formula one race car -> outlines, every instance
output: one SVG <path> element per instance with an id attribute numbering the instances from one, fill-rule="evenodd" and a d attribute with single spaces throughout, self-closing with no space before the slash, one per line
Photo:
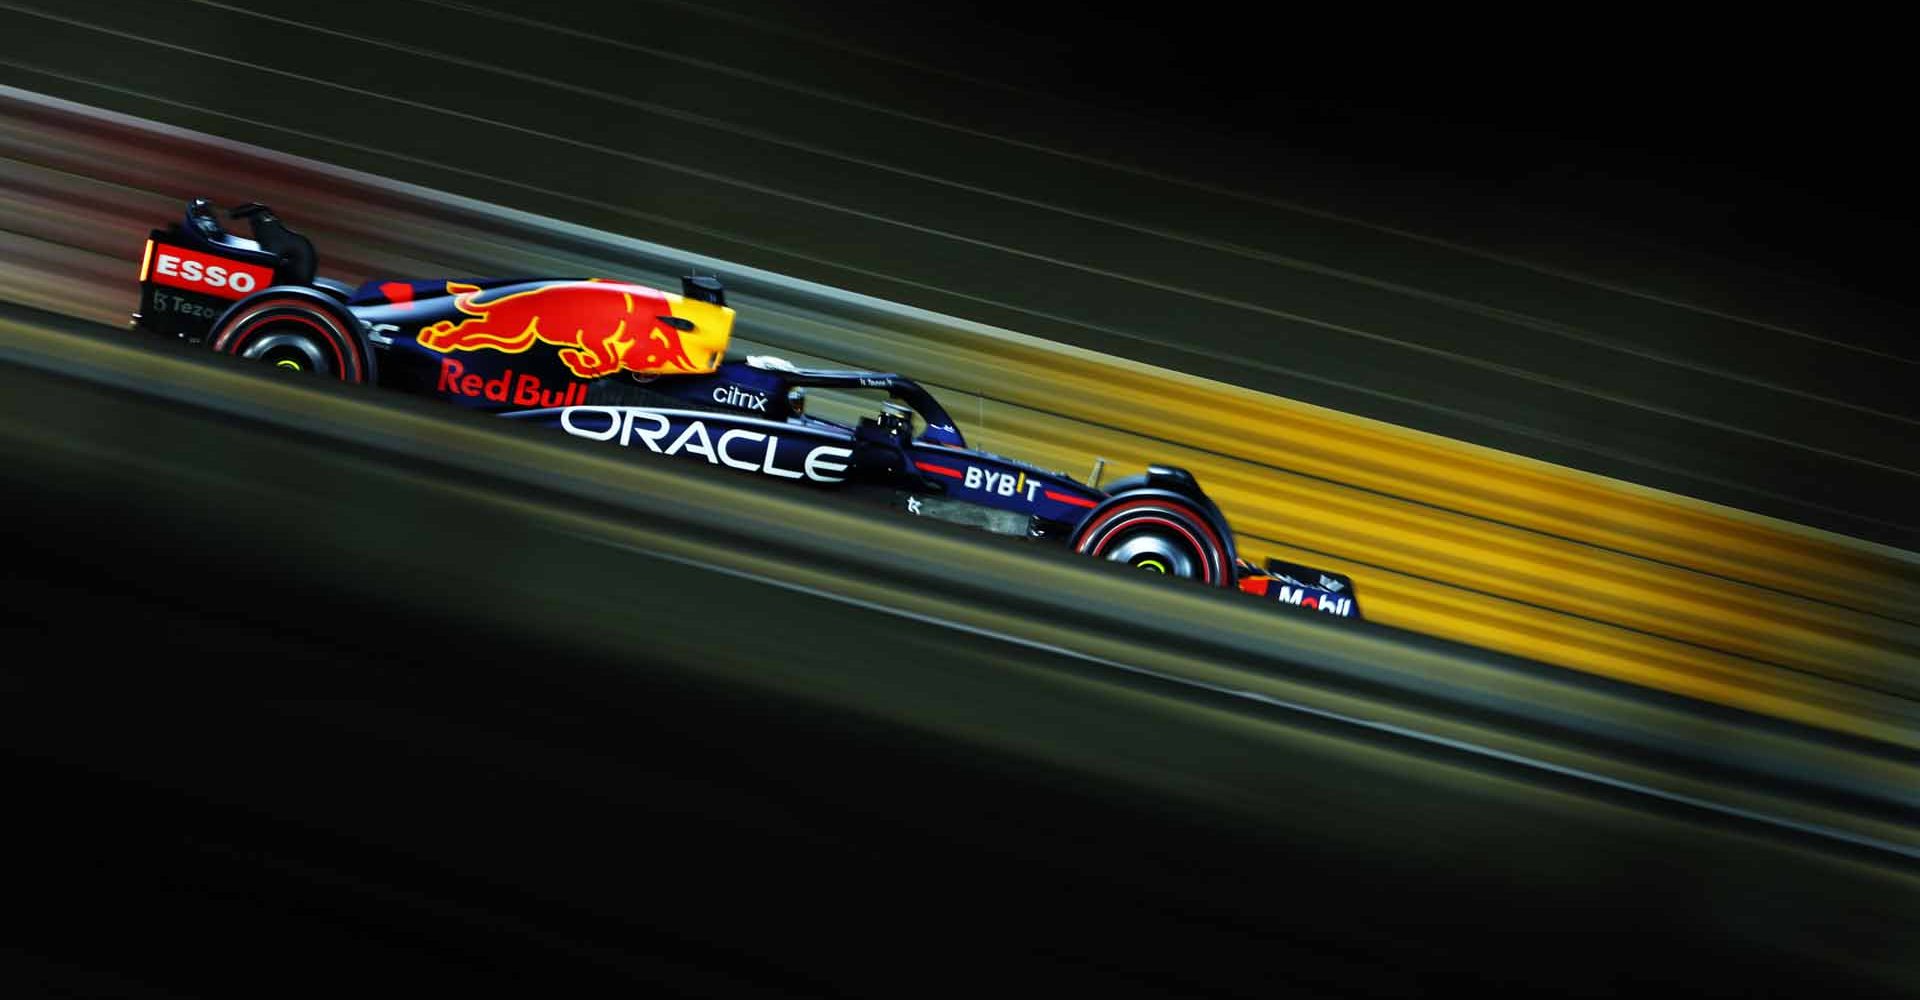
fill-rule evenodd
<path id="1" fill-rule="evenodd" d="M 230 213 L 251 223 L 251 240 L 227 233 L 207 200 L 193 199 L 182 223 L 152 233 L 140 268 L 141 301 L 132 326 L 294 372 L 406 390 L 638 452 L 692 458 L 772 478 L 838 489 L 888 503 L 908 513 L 1070 546 L 1078 552 L 1343 618 L 1361 617 L 1351 581 L 1345 576 L 1270 559 L 1264 569 L 1237 557 L 1232 532 L 1218 509 L 1185 470 L 1157 465 L 1101 488 L 1015 460 L 969 448 L 953 420 L 929 392 L 909 378 L 885 372 L 801 369 L 773 357 L 726 358 L 734 316 L 718 277 L 686 276 L 679 294 L 606 279 L 371 281 L 357 288 L 317 276 L 313 245 L 255 202 Z M 876 412 L 844 423 L 807 413 L 807 388 L 884 394 Z"/>

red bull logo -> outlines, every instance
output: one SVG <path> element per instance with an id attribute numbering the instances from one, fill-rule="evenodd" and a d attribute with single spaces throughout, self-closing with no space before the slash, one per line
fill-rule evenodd
<path id="1" fill-rule="evenodd" d="M 542 342 L 559 348 L 558 357 L 577 377 L 592 379 L 624 371 L 646 374 L 703 373 L 717 369 L 730 335 L 732 311 L 712 304 L 668 297 L 665 293 L 639 285 L 597 280 L 551 284 L 490 297 L 475 285 L 447 282 L 455 307 L 469 318 L 430 324 L 420 331 L 419 342 L 442 352 L 487 349 L 519 354 Z"/>

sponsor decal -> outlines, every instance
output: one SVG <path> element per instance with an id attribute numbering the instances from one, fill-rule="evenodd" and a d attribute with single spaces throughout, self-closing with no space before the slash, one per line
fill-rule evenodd
<path id="1" fill-rule="evenodd" d="M 715 402 L 751 411 L 767 412 L 768 398 L 765 394 L 741 389 L 730 384 L 712 389 L 711 397 Z"/>
<path id="2" fill-rule="evenodd" d="M 237 299 L 272 283 L 273 272 L 271 268 L 228 259 L 184 248 L 161 244 L 154 248 L 151 270 L 151 277 L 154 283 L 230 299 Z"/>
<path id="3" fill-rule="evenodd" d="M 499 376 L 489 379 L 479 374 L 466 372 L 462 363 L 453 359 L 443 359 L 436 388 L 440 392 L 472 398 L 483 398 L 496 402 L 508 402 L 531 407 L 561 407 L 583 403 L 587 396 L 587 386 L 582 383 L 569 383 L 563 391 L 555 392 L 546 388 L 538 376 L 524 373 L 516 376 L 512 369 L 507 369 Z"/>
<path id="4" fill-rule="evenodd" d="M 921 471 L 960 480 L 964 487 L 1007 497 L 1024 497 L 1027 502 L 1034 502 L 1037 496 L 1078 507 L 1091 508 L 1097 505 L 1095 501 L 1044 487 L 1039 481 L 1027 479 L 1024 472 L 997 472 L 973 466 L 958 468 L 916 459 L 915 464 Z"/>
<path id="5" fill-rule="evenodd" d="M 963 478 L 963 485 L 967 488 L 1009 497 L 1023 496 L 1031 503 L 1042 486 L 1038 481 L 1028 482 L 1023 471 L 1017 474 L 991 471 L 968 465 Z"/>
<path id="6" fill-rule="evenodd" d="M 166 292 L 156 288 L 151 293 L 152 312 L 163 313 L 171 312 L 206 320 L 210 322 L 218 318 L 224 310 L 208 306 L 183 296 Z"/>
<path id="7" fill-rule="evenodd" d="M 588 380 L 624 370 L 647 374 L 714 371 L 727 341 L 727 330 L 687 337 L 693 324 L 672 314 L 672 306 L 663 293 L 641 286 L 614 282 L 584 281 L 551 284 L 504 294 L 484 292 L 477 286 L 448 281 L 446 288 L 465 320 L 436 322 L 421 329 L 419 343 L 441 352 L 486 349 L 519 354 L 542 342 L 559 348 L 558 357 L 575 375 Z"/>
<path id="8" fill-rule="evenodd" d="M 414 289 L 411 283 L 405 282 L 387 282 L 379 285 L 377 290 L 387 299 L 389 303 L 405 309 L 410 309 L 414 301 Z"/>
<path id="9" fill-rule="evenodd" d="M 909 495 L 906 500 L 906 507 L 909 513 L 917 515 L 921 513 L 922 504 L 919 498 L 915 496 Z"/>
<path id="10" fill-rule="evenodd" d="M 716 436 L 702 419 L 692 419 L 676 435 L 672 421 L 666 413 L 640 407 L 570 406 L 561 411 L 561 426 L 568 434 L 600 441 L 617 440 L 626 448 L 636 439 L 655 454 L 674 455 L 682 452 L 703 457 L 710 463 L 787 479 L 805 479 L 826 483 L 843 482 L 853 450 L 829 445 L 814 446 L 800 462 L 799 469 L 781 467 L 777 462 L 781 438 L 776 434 L 738 427 L 726 428 Z M 605 427 L 595 426 L 604 419 Z"/>
<path id="11" fill-rule="evenodd" d="M 1322 589 L 1337 592 L 1343 589 L 1344 584 L 1323 574 L 1319 578 L 1319 587 Z"/>
<path id="12" fill-rule="evenodd" d="M 1310 608 L 1344 617 L 1350 616 L 1353 602 L 1350 598 L 1336 598 L 1330 595 L 1318 595 L 1289 586 L 1281 586 L 1277 596 L 1279 602 Z"/>

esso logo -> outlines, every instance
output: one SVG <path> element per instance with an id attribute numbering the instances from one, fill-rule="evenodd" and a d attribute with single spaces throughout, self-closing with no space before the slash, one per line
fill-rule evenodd
<path id="1" fill-rule="evenodd" d="M 201 253 L 189 249 L 162 245 L 155 248 L 151 278 L 155 283 L 231 299 L 237 299 L 271 283 L 273 271 L 268 268 Z"/>

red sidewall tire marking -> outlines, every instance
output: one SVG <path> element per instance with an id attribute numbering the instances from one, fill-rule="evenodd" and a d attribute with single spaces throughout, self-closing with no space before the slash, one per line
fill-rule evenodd
<path id="1" fill-rule="evenodd" d="M 245 343 L 255 332 L 276 323 L 285 322 L 298 322 L 322 333 L 320 338 L 334 356 L 336 364 L 336 370 L 343 379 L 346 375 L 346 363 L 332 337 L 326 335 L 332 330 L 323 327 L 306 316 L 291 314 L 268 316 L 252 320 L 245 326 L 236 331 L 236 336 L 231 353 L 237 356 L 241 354 Z"/>
<path id="2" fill-rule="evenodd" d="M 339 376 L 343 381 L 358 383 L 364 381 L 365 366 L 357 339 L 337 325 L 332 316 L 312 303 L 300 298 L 282 297 L 265 299 L 249 304 L 248 312 L 216 337 L 213 350 L 236 356 L 240 354 L 247 339 L 268 323 L 286 320 L 297 321 L 320 331 L 337 361 Z M 262 315 L 277 309 L 290 309 L 294 311 Z M 351 372 L 346 355 L 351 355 Z"/>
<path id="3" fill-rule="evenodd" d="M 1164 513 L 1177 510 L 1189 517 L 1202 531 L 1211 547 L 1202 560 L 1210 564 L 1216 552 L 1224 562 L 1226 549 L 1205 519 L 1188 504 L 1162 497 L 1147 497 L 1118 504 L 1083 525 L 1075 533 L 1074 550 L 1087 555 L 1089 546 L 1095 544 L 1094 540 L 1117 518 L 1126 512 L 1146 507 L 1159 507 Z M 1211 584 L 1215 582 L 1215 574 L 1210 571 L 1205 582 Z M 1097 544 L 1104 551 L 1104 538 Z M 1220 566 L 1223 575 L 1226 567 Z"/>

